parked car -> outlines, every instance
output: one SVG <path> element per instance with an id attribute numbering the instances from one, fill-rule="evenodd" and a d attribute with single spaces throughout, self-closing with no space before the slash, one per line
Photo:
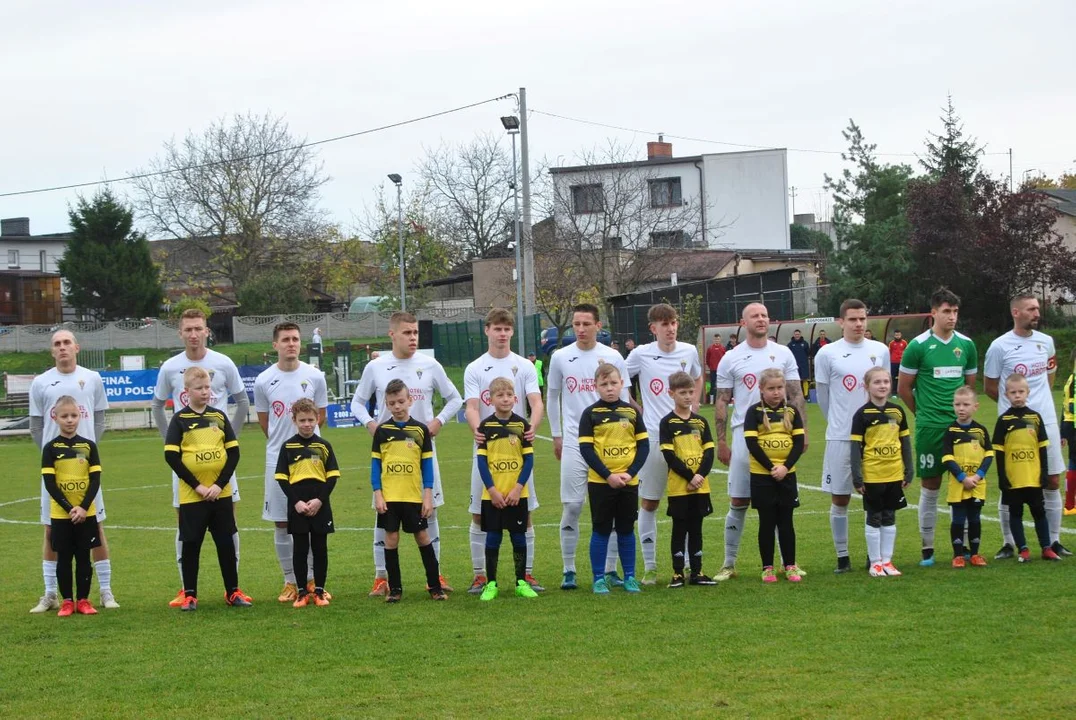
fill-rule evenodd
<path id="1" fill-rule="evenodd" d="M 550 327 L 543 330 L 540 336 L 540 352 L 546 355 L 551 354 L 556 348 L 566 346 L 575 342 L 575 336 L 572 328 L 566 328 L 563 336 L 558 343 L 558 329 L 555 327 Z M 597 341 L 608 346 L 612 341 L 612 335 L 607 329 L 602 329 L 598 332 Z"/>

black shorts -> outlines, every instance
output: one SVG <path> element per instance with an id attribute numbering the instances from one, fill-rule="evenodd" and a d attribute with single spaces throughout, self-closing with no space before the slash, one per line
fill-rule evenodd
<path id="1" fill-rule="evenodd" d="M 312 517 L 300 514 L 294 510 L 294 505 L 290 505 L 288 509 L 288 533 L 293 535 L 300 534 L 329 534 L 334 532 L 334 525 L 331 504 L 325 500 L 320 511 Z"/>
<path id="2" fill-rule="evenodd" d="M 692 493 L 685 495 L 669 497 L 667 503 L 667 516 L 680 520 L 700 519 L 713 513 L 710 493 Z"/>
<path id="3" fill-rule="evenodd" d="M 84 522 L 76 524 L 69 520 L 57 519 L 52 519 L 51 524 L 50 542 L 53 552 L 67 552 L 86 551 L 101 546 L 99 534 L 97 517 L 86 517 Z"/>
<path id="4" fill-rule="evenodd" d="M 894 481 L 879 483 L 864 483 L 863 506 L 866 513 L 876 513 L 884 511 L 895 511 L 906 507 L 907 503 L 902 486 L 902 481 Z"/>
<path id="5" fill-rule="evenodd" d="M 633 532 L 638 513 L 638 484 L 615 489 L 604 482 L 600 483 L 588 482 L 588 491 L 593 531 L 603 535 L 609 535 L 614 529 L 620 534 L 626 535 Z"/>
<path id="6" fill-rule="evenodd" d="M 1042 488 L 1038 487 L 1025 487 L 1001 491 L 1001 502 L 1011 508 L 1015 505 L 1026 505 L 1034 516 L 1043 511 L 1044 505 Z"/>
<path id="7" fill-rule="evenodd" d="M 402 529 L 405 533 L 414 534 L 420 531 L 427 529 L 428 525 L 427 519 L 421 516 L 422 503 L 394 501 L 386 503 L 388 508 L 385 513 L 377 515 L 376 527 L 389 532 L 396 532 Z"/>
<path id="8" fill-rule="evenodd" d="M 779 482 L 769 475 L 752 473 L 750 477 L 751 505 L 756 508 L 763 507 L 787 507 L 796 508 L 800 506 L 796 474 L 793 472 L 787 474 L 785 478 Z"/>
<path id="9" fill-rule="evenodd" d="M 491 500 L 481 500 L 481 518 L 480 527 L 483 532 L 493 532 L 506 531 L 510 533 L 526 533 L 529 517 L 529 511 L 528 498 L 520 498 L 519 504 L 515 506 L 506 506 L 502 509 L 495 508 Z"/>
<path id="10" fill-rule="evenodd" d="M 179 508 L 179 528 L 180 542 L 202 542 L 207 529 L 213 536 L 231 535 L 237 532 L 234 516 L 233 502 L 229 496 L 212 502 L 202 501 L 181 504 Z"/>

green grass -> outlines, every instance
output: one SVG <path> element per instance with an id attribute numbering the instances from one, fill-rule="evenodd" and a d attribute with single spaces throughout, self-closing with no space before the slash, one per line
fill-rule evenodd
<path id="1" fill-rule="evenodd" d="M 149 432 L 112 433 L 101 443 L 113 560 L 113 587 L 123 608 L 90 618 L 27 614 L 40 592 L 37 455 L 28 440 L 0 441 L 7 479 L 0 488 L 0 538 L 7 549 L 0 588 L 0 619 L 5 635 L 0 651 L 0 693 L 7 716 L 413 716 L 430 712 L 448 716 L 778 716 L 811 717 L 1074 716 L 1075 562 L 1019 566 L 1010 560 L 960 572 L 947 568 L 944 521 L 939 525 L 939 565 L 921 570 L 914 509 L 900 513 L 896 563 L 906 572 L 902 578 L 872 579 L 863 571 L 862 511 L 853 502 L 851 544 L 857 573 L 834 577 L 826 495 L 807 488 L 819 484 L 823 429 L 816 405 L 810 407 L 811 448 L 798 468 L 803 505 L 796 516 L 800 562 L 810 573 L 801 585 L 763 586 L 754 538 L 758 521 L 750 515 L 739 564 L 741 576 L 717 588 L 647 589 L 638 597 L 560 592 L 558 472 L 548 441 L 538 444 L 537 576 L 551 589 L 532 602 L 507 595 L 488 605 L 463 592 L 470 579 L 467 522 L 470 446 L 466 427 L 451 423 L 438 440 L 447 504 L 441 511 L 443 569 L 458 591 L 446 604 L 425 600 L 415 544 L 402 544 L 405 601 L 394 608 L 366 597 L 372 577 L 367 435 L 362 429 L 329 431 L 345 474 L 332 499 L 339 530 L 330 540 L 329 586 L 336 597 L 331 607 L 296 610 L 275 602 L 281 584 L 269 524 L 261 521 L 263 439 L 252 425 L 241 434 L 241 585 L 257 601 L 253 609 L 225 609 L 211 548 L 203 550 L 201 607 L 191 616 L 166 607 L 178 587 L 170 484 L 158 436 Z M 720 566 L 725 495 L 723 477 L 715 476 L 715 515 L 705 523 L 707 569 Z M 669 523 L 659 523 L 659 562 L 667 582 Z M 984 521 L 984 551 L 991 553 L 1001 544 L 997 522 Z M 589 567 L 585 523 L 577 562 L 582 575 Z M 991 426 L 995 406 L 984 400 L 978 418 Z"/>

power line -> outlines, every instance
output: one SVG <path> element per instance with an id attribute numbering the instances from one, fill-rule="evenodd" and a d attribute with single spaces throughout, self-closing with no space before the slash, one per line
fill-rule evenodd
<path id="1" fill-rule="evenodd" d="M 128 182 L 136 180 L 245 161 L 252 159 L 340 141 L 399 127 L 450 114 L 514 97 L 516 93 L 509 93 L 500 96 L 402 121 L 311 142 L 302 143 L 297 145 L 239 157 L 220 160 L 178 168 L 131 175 L 115 179 L 76 183 L 26 190 L 0 193 L 0 198 L 43 193 L 71 189 Z"/>
<path id="2" fill-rule="evenodd" d="M 563 120 L 605 128 L 648 135 L 662 135 L 669 138 L 687 141 L 721 145 L 751 149 L 777 149 L 776 146 L 770 146 L 740 143 L 677 135 L 667 133 L 644 130 L 577 118 L 531 108 L 529 112 L 543 115 Z M 783 149 L 793 152 L 834 155 L 842 155 L 846 151 L 788 147 Z M 887 153 L 883 152 L 874 154 L 882 156 L 919 158 L 919 153 Z M 1009 155 L 1005 152 L 983 153 L 985 155 Z"/>

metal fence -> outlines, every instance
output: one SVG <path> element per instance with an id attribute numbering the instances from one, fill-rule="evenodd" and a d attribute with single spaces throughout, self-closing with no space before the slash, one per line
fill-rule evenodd
<path id="1" fill-rule="evenodd" d="M 448 366 L 464 366 L 487 351 L 488 344 L 484 332 L 484 315 L 483 318 L 457 322 L 435 323 L 433 327 L 433 343 L 439 362 Z M 524 318 L 525 349 L 527 353 L 536 352 L 541 330 L 541 315 L 535 314 Z M 517 345 L 513 340 L 513 352 Z"/>
<path id="2" fill-rule="evenodd" d="M 354 339 L 383 337 L 388 333 L 390 310 L 380 312 L 276 315 L 258 316 L 237 316 L 232 319 L 234 343 L 267 342 L 272 340 L 272 329 L 279 322 L 289 321 L 298 324 L 304 341 L 309 340 L 315 328 L 320 328 L 322 338 L 325 343 L 335 339 Z M 484 318 L 484 313 L 478 313 L 472 308 L 462 309 L 432 310 L 423 309 L 416 312 L 416 317 L 421 320 L 432 320 L 435 324 L 464 322 Z"/>
<path id="3" fill-rule="evenodd" d="M 0 352 L 33 352 L 50 350 L 52 333 L 62 329 L 69 330 L 75 334 L 82 349 L 102 349 L 177 348 L 182 347 L 182 342 L 178 335 L 178 326 L 174 320 L 150 319 L 106 322 L 70 322 L 52 325 L 0 326 Z"/>

